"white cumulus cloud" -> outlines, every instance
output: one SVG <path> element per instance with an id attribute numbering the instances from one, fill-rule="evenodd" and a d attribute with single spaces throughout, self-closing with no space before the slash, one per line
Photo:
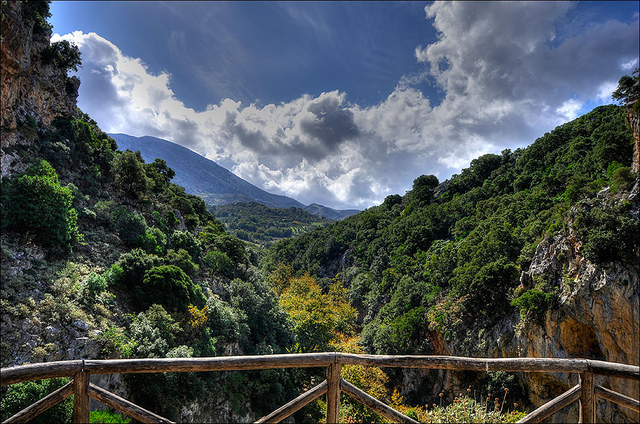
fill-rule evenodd
<path id="1" fill-rule="evenodd" d="M 349 103 L 348 92 L 332 91 L 315 96 L 305 95 L 281 104 L 244 104 L 229 97 L 200 111 L 187 107 L 171 90 L 172 77 L 167 73 L 152 74 L 141 58 L 127 57 L 111 42 L 94 33 L 76 32 L 53 38 L 76 42 L 82 53 L 83 65 L 78 74 L 81 79 L 79 105 L 106 131 L 165 138 L 207 156 L 243 178 L 271 192 L 288 195 L 304 203 L 319 203 L 338 208 L 363 208 L 381 202 L 388 194 L 403 194 L 420 174 L 433 174 L 444 180 L 481 154 L 526 146 L 545 132 L 583 112 L 583 105 L 608 103 L 618 78 L 638 63 L 638 22 L 627 24 L 614 20 L 592 25 L 564 39 L 558 39 L 556 24 L 574 6 L 563 2 L 437 2 L 426 7 L 425 25 L 433 25 L 438 32 L 438 40 L 426 46 L 416 46 L 415 57 L 426 66 L 422 74 L 404 77 L 382 103 L 366 106 Z M 416 86 L 426 81 L 438 87 L 444 93 L 442 99 L 428 99 Z"/>

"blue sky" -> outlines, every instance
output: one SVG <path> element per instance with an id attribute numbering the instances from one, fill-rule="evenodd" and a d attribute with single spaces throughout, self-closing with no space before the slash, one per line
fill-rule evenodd
<path id="1" fill-rule="evenodd" d="M 478 155 L 526 146 L 544 133 L 598 105 L 611 103 L 610 94 L 619 78 L 638 67 L 638 2 L 446 2 L 442 3 L 420 2 L 74 2 L 54 1 L 51 5 L 54 40 L 65 38 L 77 43 L 83 55 L 79 106 L 96 120 L 105 131 L 165 138 L 199 152 L 261 188 L 309 203 L 315 202 L 338 208 L 364 208 L 381 202 L 387 194 L 403 194 L 420 174 L 434 174 L 442 181 L 464 168 Z"/>

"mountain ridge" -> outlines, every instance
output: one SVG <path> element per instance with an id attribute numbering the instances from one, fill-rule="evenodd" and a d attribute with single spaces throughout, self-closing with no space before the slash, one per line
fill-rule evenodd
<path id="1" fill-rule="evenodd" d="M 143 158 L 146 162 L 152 162 L 156 157 L 165 160 L 168 166 L 176 172 L 175 183 L 184 187 L 187 192 L 202 197 L 206 204 L 213 206 L 242 202 L 246 203 L 254 201 L 270 207 L 283 208 L 299 208 L 327 219 L 340 220 L 359 212 L 359 210 L 338 210 L 314 203 L 307 205 L 289 197 L 270 193 L 250 183 L 213 161 L 185 147 L 161 138 L 149 136 L 137 137 L 121 133 L 110 133 L 109 136 L 115 139 L 118 144 L 120 150 L 140 151 Z"/>

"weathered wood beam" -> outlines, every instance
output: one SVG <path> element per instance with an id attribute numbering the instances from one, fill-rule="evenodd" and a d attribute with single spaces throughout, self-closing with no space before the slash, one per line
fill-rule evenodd
<path id="1" fill-rule="evenodd" d="M 2 424 L 17 423 L 24 423 L 29 421 L 48 409 L 63 401 L 73 394 L 74 386 L 73 380 L 48 395 L 19 412 L 2 422 Z"/>
<path id="2" fill-rule="evenodd" d="M 628 379 L 640 380 L 640 367 L 637 365 L 630 365 L 610 362 L 595 360 L 586 360 L 589 367 L 589 371 L 595 374 Z"/>
<path id="3" fill-rule="evenodd" d="M 547 418 L 556 412 L 576 401 L 579 400 L 583 390 L 579 384 L 538 408 L 521 419 L 516 423 L 537 423 Z"/>
<path id="4" fill-rule="evenodd" d="M 418 422 L 397 411 L 363 391 L 341 378 L 340 382 L 342 391 L 351 397 L 369 408 L 375 412 L 396 423 L 403 423 L 418 424 Z"/>
<path id="5" fill-rule="evenodd" d="M 141 407 L 104 389 L 96 385 L 90 384 L 88 390 L 88 395 L 92 398 L 103 403 L 108 406 L 121 412 L 143 423 L 160 423 L 173 424 L 173 422 Z"/>
<path id="6" fill-rule="evenodd" d="M 156 358 L 134 359 L 98 360 L 85 360 L 85 369 L 96 374 L 123 373 L 186 372 L 220 371 L 225 370 L 246 370 L 280 368 L 291 368 L 326 367 L 335 361 L 336 353 L 315 353 L 311 354 L 291 354 L 235 356 L 190 358 Z"/>
<path id="7" fill-rule="evenodd" d="M 327 382 L 325 379 L 323 382 L 311 389 L 264 417 L 255 422 L 257 423 L 277 423 L 288 417 L 308 404 L 323 395 L 327 392 Z"/>
<path id="8" fill-rule="evenodd" d="M 339 423 L 340 392 L 341 391 L 340 382 L 341 364 L 337 363 L 329 364 L 327 371 L 326 415 L 326 424 Z"/>
<path id="9" fill-rule="evenodd" d="M 98 374 L 119 373 L 136 373 L 210 371 L 305 367 L 328 367 L 330 363 L 385 367 L 420 368 L 485 371 L 554 372 L 574 372 L 581 373 L 589 371 L 595 374 L 639 380 L 640 370 L 638 366 L 583 359 L 523 358 L 473 358 L 463 357 L 411 355 L 397 356 L 375 355 L 360 355 L 344 353 L 312 353 L 304 354 L 260 355 L 199 358 L 161 358 L 105 360 L 84 360 L 84 369 L 89 372 Z M 25 381 L 58 377 L 70 377 L 83 368 L 80 360 L 33 364 L 2 369 L 0 374 L 2 386 Z"/>
<path id="10" fill-rule="evenodd" d="M 22 365 L 14 367 L 2 368 L 0 371 L 0 382 L 2 386 L 9 385 L 21 382 L 50 378 L 63 377 L 71 377 L 78 372 L 82 370 L 82 360 L 72 360 L 68 361 L 63 361 Z"/>
<path id="11" fill-rule="evenodd" d="M 597 396 L 615 403 L 624 406 L 633 410 L 636 412 L 640 412 L 640 401 L 627 396 L 606 388 L 596 384 L 595 388 L 595 392 L 596 396 Z"/>
<path id="12" fill-rule="evenodd" d="M 589 423 L 587 424 L 595 423 L 595 415 L 596 411 L 595 406 L 595 375 L 591 372 L 580 373 L 580 381 L 581 391 L 579 415 L 579 423 Z"/>
<path id="13" fill-rule="evenodd" d="M 551 372 L 584 372 L 588 370 L 588 364 L 586 360 L 582 359 L 527 358 L 479 358 L 427 355 L 369 355 L 342 353 L 337 353 L 338 361 L 343 364 L 369 366 L 386 367 L 421 368 L 459 370 L 490 371 Z"/>
<path id="14" fill-rule="evenodd" d="M 73 423 L 89 423 L 90 421 L 89 397 L 87 392 L 89 384 L 90 374 L 82 371 L 75 374 L 73 382 L 74 384 L 73 418 Z"/>

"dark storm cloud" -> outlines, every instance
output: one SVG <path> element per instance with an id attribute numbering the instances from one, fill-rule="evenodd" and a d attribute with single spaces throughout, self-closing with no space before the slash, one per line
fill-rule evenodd
<path id="1" fill-rule="evenodd" d="M 340 100 L 334 97 L 327 97 L 311 104 L 306 108 L 313 116 L 303 119 L 300 124 L 302 132 L 307 135 L 320 142 L 327 150 L 332 151 L 345 140 L 357 138 L 360 133 L 354 119 L 354 113 L 349 110 L 340 108 Z"/>

